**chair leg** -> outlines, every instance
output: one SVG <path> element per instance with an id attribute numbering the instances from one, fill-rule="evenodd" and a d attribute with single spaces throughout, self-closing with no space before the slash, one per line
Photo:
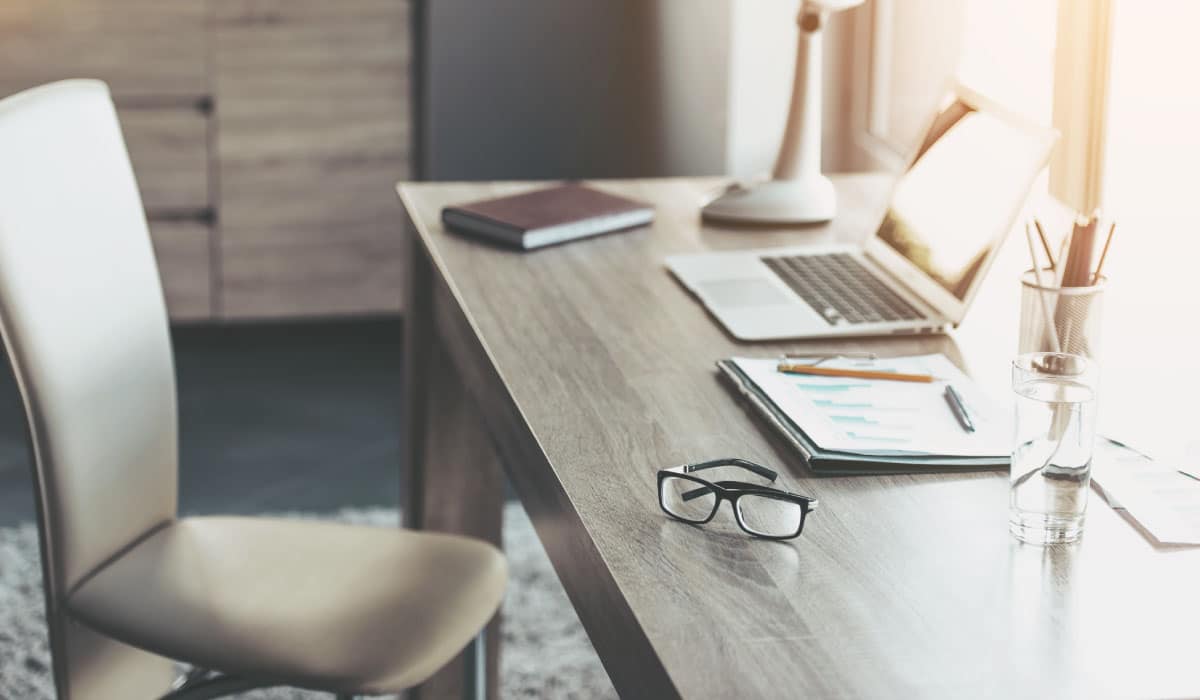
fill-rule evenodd
<path id="1" fill-rule="evenodd" d="M 471 643 L 464 649 L 464 661 L 463 700 L 486 700 L 487 690 L 486 657 L 485 639 L 486 628 L 479 632 Z"/>

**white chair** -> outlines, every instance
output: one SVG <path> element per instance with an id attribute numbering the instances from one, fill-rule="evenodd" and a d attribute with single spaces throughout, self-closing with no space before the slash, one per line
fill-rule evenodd
<path id="1" fill-rule="evenodd" d="M 34 460 L 47 611 L 56 685 L 62 700 L 148 699 L 169 693 L 171 658 L 198 668 L 167 696 L 176 700 L 214 697 L 255 687 L 289 685 L 347 695 L 395 692 L 419 684 L 463 650 L 482 652 L 472 641 L 499 607 L 507 574 L 504 557 L 489 544 L 458 536 L 291 520 L 225 517 L 177 518 L 177 419 L 173 363 L 164 299 L 141 203 L 108 88 L 98 81 L 74 80 L 45 85 L 0 101 L 0 329 L 23 397 Z M 482 688 L 476 664 L 467 663 L 476 683 L 473 693 Z"/>

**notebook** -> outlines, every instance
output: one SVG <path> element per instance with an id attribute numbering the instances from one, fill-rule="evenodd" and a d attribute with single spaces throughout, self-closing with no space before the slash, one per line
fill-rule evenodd
<path id="1" fill-rule="evenodd" d="M 578 184 L 565 184 L 520 194 L 445 207 L 442 212 L 442 221 L 449 228 L 462 233 L 484 237 L 519 249 L 531 249 L 643 225 L 653 221 L 654 211 L 650 205 Z"/>
<path id="2" fill-rule="evenodd" d="M 747 401 L 751 408 L 798 451 L 812 471 L 819 474 L 874 474 L 937 471 L 995 470 L 1008 468 L 1011 436 L 1008 414 L 988 399 L 976 385 L 942 354 L 876 360 L 874 367 L 880 370 L 933 375 L 939 380 L 928 384 L 895 381 L 786 374 L 777 371 L 778 359 L 733 358 L 716 363 L 722 377 Z M 962 396 L 977 429 L 973 434 L 963 430 L 942 396 L 948 381 Z M 840 359 L 821 365 L 836 367 Z"/>

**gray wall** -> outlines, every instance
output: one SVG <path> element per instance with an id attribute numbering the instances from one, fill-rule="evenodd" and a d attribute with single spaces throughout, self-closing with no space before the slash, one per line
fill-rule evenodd
<path id="1" fill-rule="evenodd" d="M 419 143 L 421 175 L 428 179 L 522 179 L 727 174 L 750 176 L 770 170 L 786 110 L 794 62 L 796 0 L 421 0 L 418 30 L 423 44 L 421 66 L 423 131 Z M 845 87 L 831 78 L 845 74 L 849 31 L 842 15 L 826 36 L 826 164 L 834 166 Z"/>
<path id="2" fill-rule="evenodd" d="M 653 4 L 638 0 L 425 0 L 423 24 L 417 31 L 424 31 L 422 175 L 429 179 L 495 179 L 601 177 L 660 174 L 654 135 L 654 47 Z"/>

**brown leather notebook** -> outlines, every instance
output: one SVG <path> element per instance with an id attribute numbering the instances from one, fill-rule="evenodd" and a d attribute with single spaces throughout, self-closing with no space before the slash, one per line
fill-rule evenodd
<path id="1" fill-rule="evenodd" d="M 653 208 L 648 204 L 576 184 L 565 184 L 515 195 L 444 207 L 441 220 L 449 228 L 463 233 L 485 237 L 520 249 L 531 249 L 643 225 L 653 221 Z"/>

